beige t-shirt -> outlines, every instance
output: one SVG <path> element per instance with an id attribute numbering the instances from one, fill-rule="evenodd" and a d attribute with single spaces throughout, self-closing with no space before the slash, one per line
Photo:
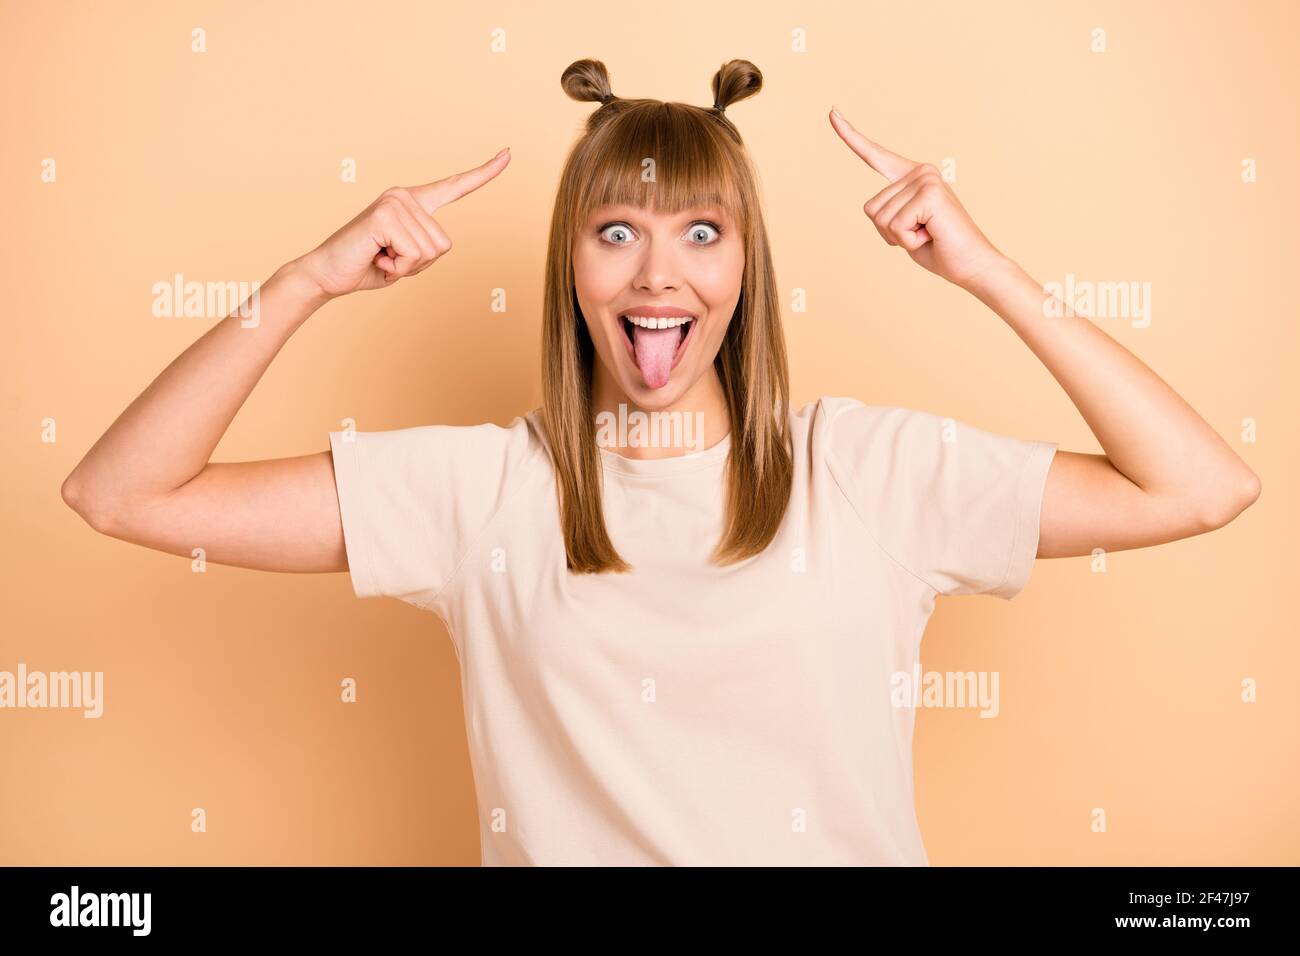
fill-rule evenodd
<path id="1" fill-rule="evenodd" d="M 915 673 L 922 634 L 938 595 L 990 594 L 1009 599 L 1025 586 L 1036 555 L 1042 492 L 1057 443 L 1005 437 L 926 412 L 828 396 L 790 412 L 795 464 L 791 501 L 777 536 L 764 552 L 737 565 L 718 568 L 707 560 L 723 529 L 723 482 L 730 437 L 700 453 L 639 461 L 603 448 L 605 515 L 613 545 L 635 570 L 627 574 L 578 575 L 567 572 L 551 464 L 536 409 L 507 425 L 424 426 L 377 432 L 330 432 L 351 580 L 358 597 L 392 596 L 439 615 L 451 634 L 460 667 L 484 865 L 929 865 L 914 812 L 912 765 L 913 706 L 894 706 L 893 675 Z"/>

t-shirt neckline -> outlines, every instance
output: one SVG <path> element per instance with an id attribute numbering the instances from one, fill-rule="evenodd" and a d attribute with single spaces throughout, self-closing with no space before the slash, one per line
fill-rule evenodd
<path id="1" fill-rule="evenodd" d="M 621 474 L 641 476 L 654 476 L 683 473 L 713 466 L 725 461 L 731 444 L 731 431 L 713 445 L 701 451 L 667 457 L 642 459 L 627 457 L 604 447 L 598 448 L 605 469 Z"/>

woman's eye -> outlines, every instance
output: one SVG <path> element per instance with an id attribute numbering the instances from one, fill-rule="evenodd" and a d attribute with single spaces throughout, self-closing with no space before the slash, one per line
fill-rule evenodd
<path id="1" fill-rule="evenodd" d="M 693 240 L 702 235 L 705 240 L 699 244 L 709 244 L 717 239 L 710 240 L 709 236 L 711 231 L 716 237 L 720 237 L 722 231 L 715 225 L 708 222 L 700 222 L 692 225 L 689 234 Z"/>
<path id="2" fill-rule="evenodd" d="M 631 230 L 625 225 L 616 223 L 605 227 L 601 231 L 601 236 L 613 244 L 625 244 L 624 237 L 631 237 Z"/>
<path id="3" fill-rule="evenodd" d="M 700 245 L 708 245 L 716 242 L 722 233 L 721 227 L 714 223 L 706 221 L 701 221 L 691 225 L 687 233 L 692 243 Z M 606 242 L 616 245 L 626 244 L 634 239 L 635 235 L 628 225 L 621 223 L 611 223 L 601 228 L 598 235 Z"/>

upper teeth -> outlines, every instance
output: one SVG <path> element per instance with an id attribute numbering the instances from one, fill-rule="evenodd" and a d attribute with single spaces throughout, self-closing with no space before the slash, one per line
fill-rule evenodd
<path id="1" fill-rule="evenodd" d="M 657 318 L 628 315 L 622 317 L 638 326 L 650 329 L 663 329 L 676 327 L 693 319 L 689 316 L 679 316 L 668 318 Z"/>

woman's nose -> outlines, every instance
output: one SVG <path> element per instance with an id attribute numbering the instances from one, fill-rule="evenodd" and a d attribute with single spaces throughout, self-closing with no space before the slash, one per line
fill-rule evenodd
<path id="1" fill-rule="evenodd" d="M 670 291 L 679 287 L 681 283 L 680 264 L 671 240 L 658 239 L 649 243 L 638 269 L 636 277 L 636 287 L 652 292 Z"/>

